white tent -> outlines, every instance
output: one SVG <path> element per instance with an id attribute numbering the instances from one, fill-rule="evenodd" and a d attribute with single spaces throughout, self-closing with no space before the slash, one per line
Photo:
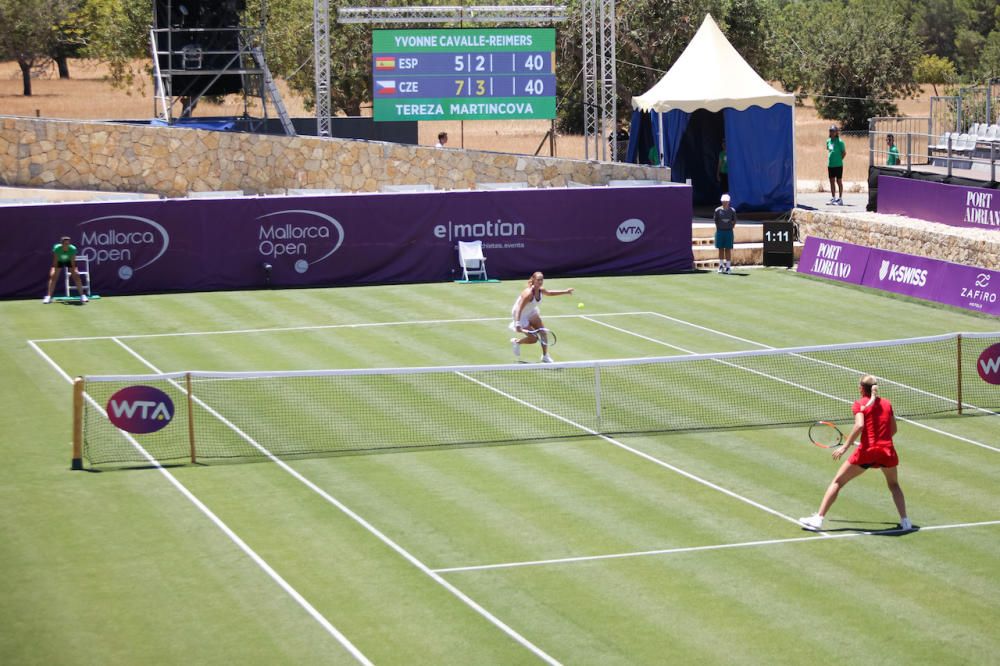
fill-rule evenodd
<path id="1" fill-rule="evenodd" d="M 729 168 L 728 188 L 735 204 L 746 210 L 787 210 L 794 205 L 794 94 L 778 91 L 760 77 L 728 41 L 710 14 L 706 16 L 694 37 L 667 73 L 648 91 L 631 99 L 635 113 L 633 128 L 652 122 L 653 142 L 663 164 L 671 167 L 673 180 L 680 182 L 691 179 L 695 204 L 717 202 L 721 187 L 716 181 L 716 163 L 722 141 L 726 143 Z M 630 154 L 637 154 L 636 131 L 630 139 Z M 647 113 L 650 121 L 641 120 Z"/>
<path id="2" fill-rule="evenodd" d="M 706 15 L 704 21 L 687 47 L 668 72 L 646 93 L 632 98 L 633 107 L 640 110 L 662 112 L 678 109 L 689 113 L 701 109 L 715 112 L 725 108 L 743 110 L 751 106 L 770 107 L 776 104 L 794 105 L 794 95 L 778 91 L 761 78 L 730 44 L 710 15 Z"/>

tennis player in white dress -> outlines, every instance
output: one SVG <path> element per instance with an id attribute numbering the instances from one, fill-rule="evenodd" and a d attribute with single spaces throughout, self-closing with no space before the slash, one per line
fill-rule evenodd
<path id="1" fill-rule="evenodd" d="M 543 295 L 548 296 L 554 296 L 572 294 L 575 289 L 549 290 L 544 288 L 544 276 L 542 272 L 535 272 L 529 279 L 527 285 L 520 293 L 512 309 L 512 321 L 510 325 L 511 329 L 525 336 L 521 338 L 514 337 L 510 340 L 515 357 L 520 357 L 521 345 L 541 342 L 542 348 L 542 362 L 549 363 L 554 362 L 549 354 L 547 344 L 532 332 L 545 327 L 540 314 L 540 303 Z"/>

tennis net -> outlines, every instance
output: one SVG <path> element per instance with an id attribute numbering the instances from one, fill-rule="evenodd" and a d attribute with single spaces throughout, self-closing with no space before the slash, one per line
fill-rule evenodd
<path id="1" fill-rule="evenodd" d="M 73 467 L 159 462 L 209 461 L 541 440 L 588 435 L 775 426 L 808 423 L 819 419 L 847 422 L 861 374 L 878 376 L 882 396 L 891 400 L 900 418 L 954 413 L 996 415 L 1000 406 L 1000 332 L 952 334 L 902 340 L 683 356 L 545 364 L 279 372 L 182 372 L 165 374 L 82 377 L 75 384 Z"/>

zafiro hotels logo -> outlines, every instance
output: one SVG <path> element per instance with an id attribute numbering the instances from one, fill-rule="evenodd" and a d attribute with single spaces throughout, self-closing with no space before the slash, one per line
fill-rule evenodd
<path id="1" fill-rule="evenodd" d="M 106 407 L 107 415 L 112 424 L 124 431 L 136 434 L 147 434 L 161 430 L 170 423 L 174 414 L 174 406 L 169 396 L 157 388 L 143 385 L 135 385 L 117 391 L 109 400 Z"/>
<path id="2" fill-rule="evenodd" d="M 1000 343 L 997 343 L 984 350 L 977 360 L 977 370 L 980 376 L 985 382 L 996 385 L 1000 385 Z"/>

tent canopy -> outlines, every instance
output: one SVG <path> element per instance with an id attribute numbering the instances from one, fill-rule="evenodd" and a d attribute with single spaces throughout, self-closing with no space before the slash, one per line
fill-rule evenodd
<path id="1" fill-rule="evenodd" d="M 743 110 L 753 106 L 768 108 L 776 104 L 793 105 L 795 95 L 778 91 L 761 78 L 728 41 L 710 15 L 706 15 L 704 21 L 687 47 L 667 73 L 646 93 L 632 98 L 633 107 L 638 110 L 664 112 L 677 109 L 689 113 L 702 109 L 715 112 L 725 108 Z"/>
<path id="2" fill-rule="evenodd" d="M 794 95 L 780 92 L 772 87 L 751 68 L 727 40 L 710 15 L 706 16 L 701 26 L 683 53 L 657 84 L 644 94 L 633 98 L 633 132 L 630 136 L 629 161 L 659 163 L 671 167 L 671 179 L 675 182 L 691 181 L 695 205 L 715 205 L 725 190 L 731 195 L 733 206 L 743 211 L 784 211 L 794 207 Z M 728 168 L 727 181 L 720 175 L 723 141 L 726 149 Z"/>

